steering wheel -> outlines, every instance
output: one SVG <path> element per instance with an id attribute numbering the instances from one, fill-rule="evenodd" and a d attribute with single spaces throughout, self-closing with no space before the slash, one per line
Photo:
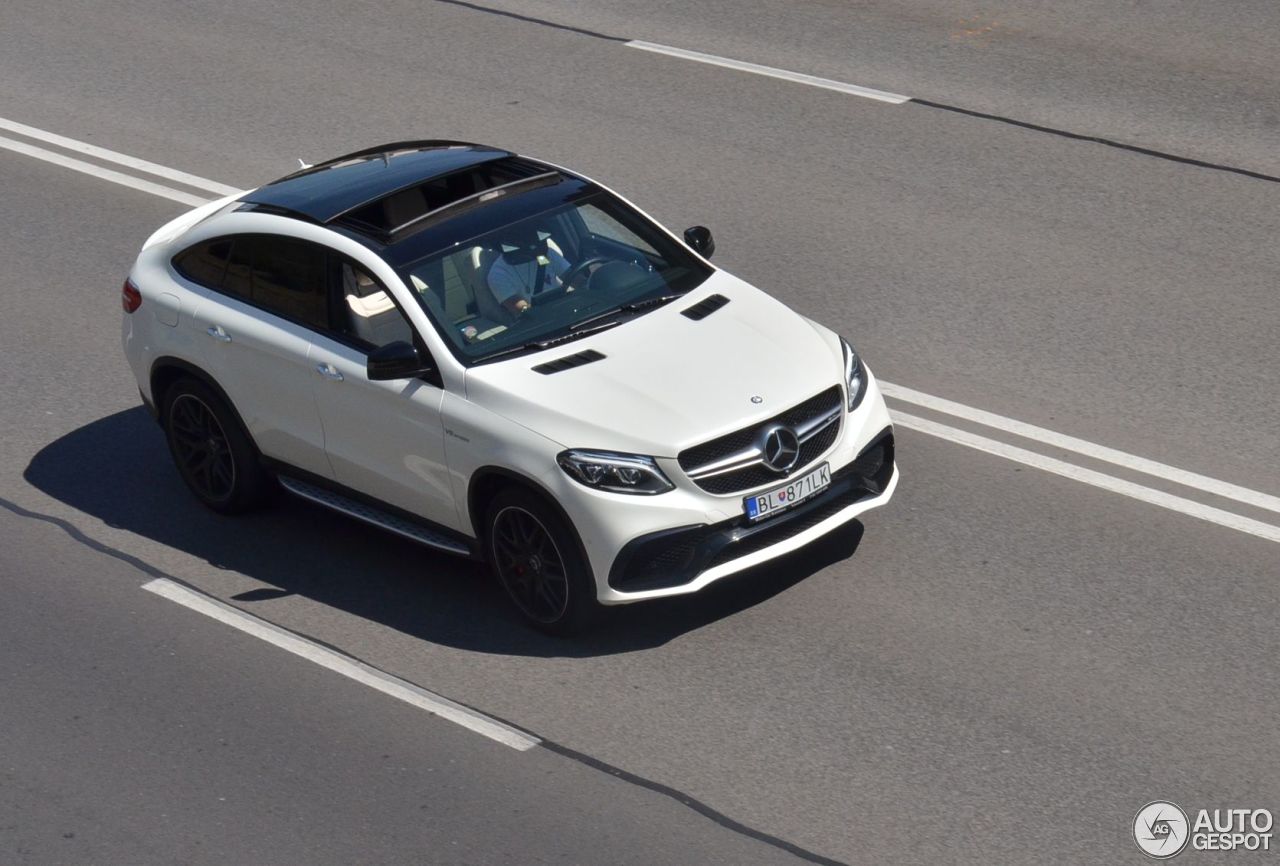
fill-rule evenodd
<path id="1" fill-rule="evenodd" d="M 560 277 L 561 283 L 565 290 L 569 290 L 573 282 L 579 278 L 591 268 L 609 263 L 613 259 L 603 256 L 592 256 L 572 266 Z"/>

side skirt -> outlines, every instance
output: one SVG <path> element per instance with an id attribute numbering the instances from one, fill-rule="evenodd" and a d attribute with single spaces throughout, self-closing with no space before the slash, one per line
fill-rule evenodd
<path id="1" fill-rule="evenodd" d="M 476 548 L 464 538 L 442 527 L 436 528 L 416 519 L 395 513 L 389 506 L 381 506 L 346 493 L 302 479 L 290 473 L 291 467 L 277 467 L 277 477 L 282 488 L 299 497 L 431 548 L 462 556 L 475 557 Z"/>

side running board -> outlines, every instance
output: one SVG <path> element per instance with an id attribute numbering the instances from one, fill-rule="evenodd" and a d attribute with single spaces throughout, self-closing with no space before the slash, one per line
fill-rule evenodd
<path id="1" fill-rule="evenodd" d="M 472 552 L 464 543 L 400 517 L 332 491 L 281 474 L 279 481 L 282 487 L 297 496 L 427 546 L 460 555 L 468 555 Z"/>

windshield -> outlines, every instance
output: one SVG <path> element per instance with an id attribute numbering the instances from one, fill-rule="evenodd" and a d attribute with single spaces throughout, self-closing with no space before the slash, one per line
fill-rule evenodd
<path id="1" fill-rule="evenodd" d="M 659 228 L 605 192 L 596 193 L 517 221 L 403 266 L 402 274 L 440 331 L 465 361 L 472 362 L 496 355 L 543 348 L 547 342 L 586 333 L 651 308 L 702 283 L 712 270 Z"/>

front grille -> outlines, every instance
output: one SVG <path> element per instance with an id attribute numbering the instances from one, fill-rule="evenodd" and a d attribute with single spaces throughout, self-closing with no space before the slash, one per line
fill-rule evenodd
<path id="1" fill-rule="evenodd" d="M 755 444 L 763 431 L 774 425 L 779 424 L 794 428 L 838 410 L 841 404 L 841 392 L 839 386 L 833 386 L 817 395 L 771 418 L 702 444 L 684 450 L 678 456 L 678 463 L 686 473 L 694 473 L 700 468 L 749 448 Z M 702 490 L 721 495 L 744 491 L 785 477 L 758 463 L 734 471 L 693 480 Z M 839 420 L 825 428 L 803 443 L 795 467 L 800 469 L 816 459 L 833 444 L 839 433 L 840 425 Z"/>
<path id="2" fill-rule="evenodd" d="M 742 469 L 708 477 L 694 481 L 702 489 L 713 494 L 729 494 L 747 490 L 777 481 L 785 477 L 764 465 L 759 463 Z M 823 454 L 836 441 L 840 428 L 839 423 L 832 423 L 808 440 L 801 444 L 799 456 L 796 463 L 796 469 L 803 468 Z"/>

